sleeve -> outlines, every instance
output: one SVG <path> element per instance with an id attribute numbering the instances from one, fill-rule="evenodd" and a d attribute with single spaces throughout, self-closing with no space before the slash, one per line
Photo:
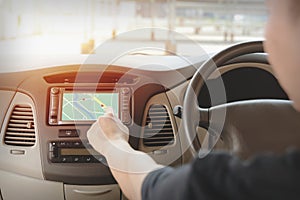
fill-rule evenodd
<path id="1" fill-rule="evenodd" d="M 300 195 L 300 152 L 293 152 L 280 156 L 276 156 L 268 154 L 258 156 L 246 161 L 242 161 L 236 157 L 225 153 L 213 153 L 202 159 L 198 158 L 194 160 L 191 164 L 185 166 L 177 169 L 167 167 L 150 173 L 146 178 L 142 187 L 142 196 L 143 200 L 158 199 L 203 199 L 207 200 L 224 199 L 299 199 Z"/>
<path id="2" fill-rule="evenodd" d="M 176 169 L 170 167 L 166 167 L 161 169 L 156 170 L 148 174 L 143 183 L 142 188 L 142 198 L 143 200 L 147 200 L 160 199 L 160 200 L 167 199 L 177 200 L 178 199 L 186 199 L 182 197 L 185 189 L 184 184 L 188 183 L 188 178 L 191 166 L 188 165 L 183 167 Z"/>

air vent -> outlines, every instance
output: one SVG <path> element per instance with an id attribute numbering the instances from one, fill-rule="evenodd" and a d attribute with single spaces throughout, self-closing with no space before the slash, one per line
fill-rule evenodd
<path id="1" fill-rule="evenodd" d="M 156 147 L 166 146 L 169 145 L 174 144 L 174 135 L 171 122 L 169 115 L 165 106 L 161 105 L 152 105 L 149 109 L 148 113 L 144 130 L 144 134 L 143 143 L 145 146 Z"/>
<path id="2" fill-rule="evenodd" d="M 18 146 L 32 146 L 34 145 L 36 140 L 35 137 L 35 130 L 34 119 L 32 109 L 30 106 L 26 105 L 19 105 L 15 106 L 11 114 L 8 125 L 6 131 L 4 139 L 5 144 L 9 145 Z"/>

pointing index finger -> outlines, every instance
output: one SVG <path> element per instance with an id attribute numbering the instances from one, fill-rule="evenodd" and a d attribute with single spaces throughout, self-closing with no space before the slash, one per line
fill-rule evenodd
<path id="1" fill-rule="evenodd" d="M 107 107 L 105 110 L 105 116 L 108 116 L 113 117 L 114 115 L 113 109 L 111 107 Z"/>

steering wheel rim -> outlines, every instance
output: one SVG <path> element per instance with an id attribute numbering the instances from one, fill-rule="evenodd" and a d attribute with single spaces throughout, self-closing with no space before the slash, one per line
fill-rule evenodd
<path id="1" fill-rule="evenodd" d="M 182 121 L 183 127 L 189 147 L 194 157 L 195 156 L 199 156 L 198 152 L 194 142 L 197 132 L 197 127 L 201 126 L 208 130 L 209 135 L 214 137 L 214 140 L 219 139 L 218 138 L 221 133 L 224 124 L 220 123 L 217 128 L 217 130 L 215 126 L 213 129 L 210 127 L 211 121 L 211 117 L 208 109 L 201 108 L 198 104 L 198 97 L 201 89 L 204 84 L 208 79 L 211 74 L 218 68 L 223 65 L 227 62 L 237 57 L 249 54 L 256 53 L 264 53 L 263 41 L 253 41 L 249 42 L 246 42 L 234 45 L 216 54 L 208 60 L 196 71 L 187 87 L 185 95 L 183 104 Z M 224 108 L 219 111 L 221 112 L 216 114 L 218 120 L 225 120 L 226 114 L 226 107 L 222 107 Z M 219 84 L 223 85 L 223 92 L 225 92 L 224 98 L 222 99 L 222 103 L 226 103 L 226 94 L 223 81 Z M 210 151 L 212 147 L 208 147 L 208 149 L 204 149 L 201 156 L 205 156 Z M 209 92 L 211 96 L 211 91 L 209 91 Z"/>

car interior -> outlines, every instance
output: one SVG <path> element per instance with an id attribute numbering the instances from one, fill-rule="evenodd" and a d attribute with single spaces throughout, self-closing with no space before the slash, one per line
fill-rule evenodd
<path id="1" fill-rule="evenodd" d="M 182 56 L 172 52 L 164 55 L 137 51 L 127 53 L 113 60 L 101 55 L 97 57 L 98 53 L 87 55 L 84 60 L 44 61 L 32 68 L 20 65 L 19 68 L 10 68 L 0 61 L 3 70 L 0 74 L 0 123 L 1 127 L 0 138 L 0 200 L 32 199 L 81 200 L 98 199 L 109 200 L 126 199 L 112 175 L 104 157 L 94 150 L 87 140 L 87 132 L 106 107 L 112 107 L 115 113 L 128 128 L 130 133 L 129 143 L 135 149 L 147 153 L 159 164 L 176 167 L 189 163 L 199 151 L 205 154 L 217 151 L 225 151 L 236 155 L 241 159 L 249 159 L 259 153 L 267 153 L 282 154 L 290 148 L 300 146 L 300 142 L 298 133 L 300 114 L 294 110 L 288 96 L 280 86 L 263 47 L 263 40 L 225 42 L 225 48 L 205 55 Z M 104 45 L 100 52 L 108 51 L 113 54 L 119 51 Z M 31 66 L 29 59 L 24 65 Z M 9 58 L 19 60 L 16 55 Z M 119 48 L 116 44 L 113 48 Z"/>

